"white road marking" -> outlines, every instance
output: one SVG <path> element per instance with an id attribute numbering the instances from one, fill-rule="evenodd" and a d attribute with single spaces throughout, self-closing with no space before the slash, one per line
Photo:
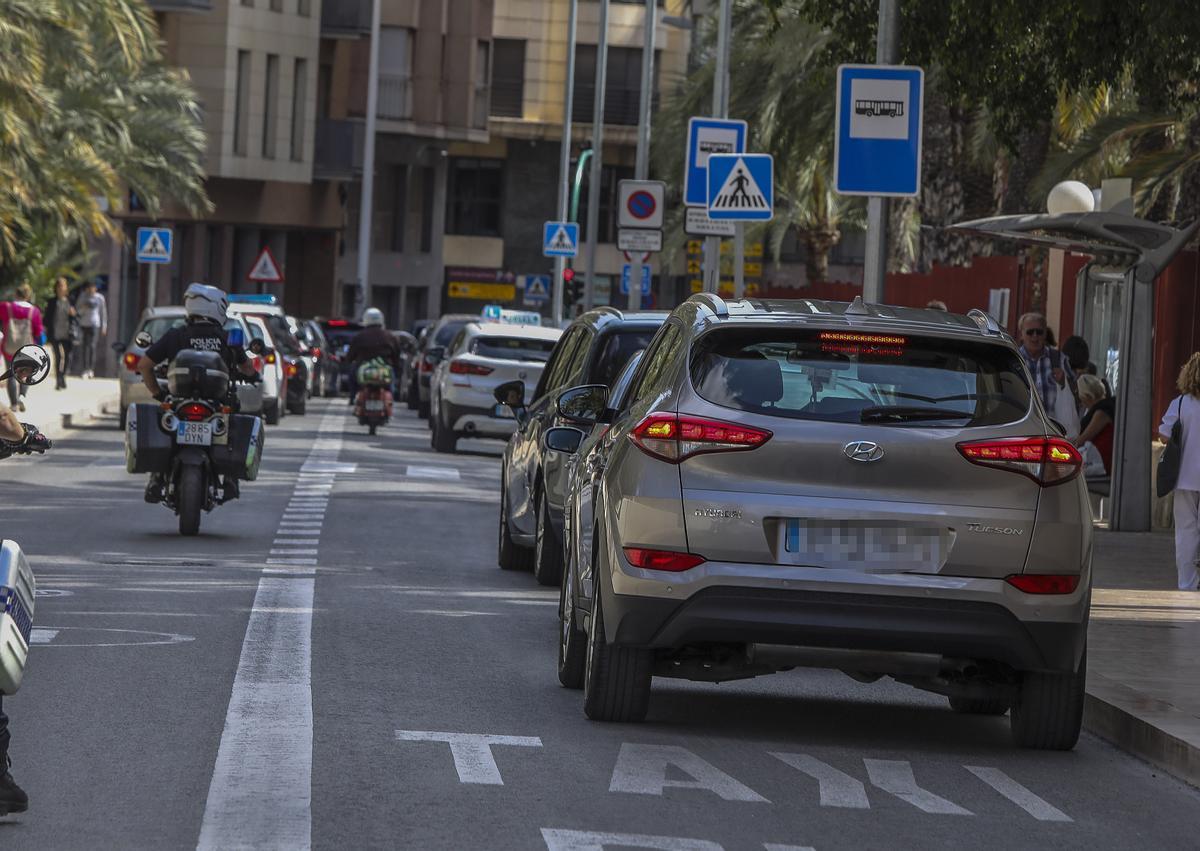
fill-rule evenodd
<path id="1" fill-rule="evenodd" d="M 312 702 L 311 687 L 311 616 L 315 579 L 262 577 L 247 628 L 208 795 L 198 845 L 199 849 L 255 848 L 308 849 L 311 843 Z M 307 609 L 309 613 L 283 614 L 274 609 Z"/>
<path id="2" fill-rule="evenodd" d="M 55 629 L 38 628 L 31 629 L 29 645 L 40 644 L 47 644 L 51 643 L 60 630 Z"/>
<path id="3" fill-rule="evenodd" d="M 864 758 L 864 762 L 870 780 L 873 785 L 902 799 L 925 812 L 933 814 L 958 815 L 971 816 L 971 812 L 917 785 L 909 762 L 901 760 L 880 760 Z"/>
<path id="4" fill-rule="evenodd" d="M 655 851 L 724 851 L 723 846 L 713 841 L 688 838 L 619 833 L 542 828 L 541 833 L 548 851 L 603 851 L 608 847 L 651 849 Z"/>
<path id="5" fill-rule="evenodd" d="M 406 475 L 415 478 L 423 478 L 444 480 L 451 481 L 457 481 L 461 479 L 460 471 L 456 468 L 450 467 L 440 467 L 413 465 L 408 465 L 406 469 Z"/>
<path id="6" fill-rule="evenodd" d="M 802 846 L 786 845 L 770 843 L 764 843 L 764 847 L 765 851 L 815 851 L 814 846 Z"/>
<path id="7" fill-rule="evenodd" d="M 501 616 L 501 613 L 480 611 L 450 610 L 409 610 L 413 614 L 418 614 L 439 616 L 452 617 L 487 616 Z"/>
<path id="8" fill-rule="evenodd" d="M 535 737 L 420 731 L 395 730 L 397 741 L 424 742 L 444 742 L 450 746 L 452 758 L 461 784 L 504 785 L 491 750 L 491 746 L 542 747 L 541 738 Z"/>
<path id="9" fill-rule="evenodd" d="M 320 550 L 316 548 L 273 548 L 269 550 L 269 556 L 299 556 L 318 555 Z"/>
<path id="10" fill-rule="evenodd" d="M 269 565 L 315 565 L 319 562 L 316 558 L 285 557 L 270 557 L 265 561 Z"/>
<path id="11" fill-rule="evenodd" d="M 287 533 L 293 537 L 279 538 L 275 538 L 272 543 L 277 546 L 282 545 L 297 545 L 314 544 L 319 542 L 319 536 L 315 536 L 310 538 L 302 537 L 295 537 L 295 533 Z"/>
<path id="12" fill-rule="evenodd" d="M 687 749 L 679 746 L 654 745 L 622 743 L 610 782 L 610 792 L 623 792 L 662 796 L 665 788 L 706 789 L 725 800 L 770 803 L 767 799 Z M 673 767 L 691 776 L 693 780 L 679 780 L 667 779 L 667 769 Z"/>
<path id="13" fill-rule="evenodd" d="M 340 463 L 328 461 L 319 461 L 309 460 L 304 463 L 301 468 L 301 476 L 308 474 L 313 474 L 317 475 L 326 474 L 351 474 L 357 471 L 357 465 L 352 463 Z"/>
<path id="14" fill-rule="evenodd" d="M 55 648 L 152 646 L 177 644 L 194 641 L 195 637 L 190 635 L 130 629 L 93 627 L 59 627 L 57 628 L 36 628 L 31 631 L 31 644 L 37 644 Z M 110 633 L 139 636 L 151 636 L 150 640 L 107 641 L 103 642 L 79 641 L 68 643 L 53 640 L 60 633 L 73 631 Z M 39 632 L 44 636 L 49 635 L 44 641 L 34 641 L 34 634 Z"/>
<path id="15" fill-rule="evenodd" d="M 1071 818 L 1007 775 L 1002 771 L 994 767 L 964 766 L 971 773 L 1039 821 L 1072 822 Z"/>
<path id="16" fill-rule="evenodd" d="M 265 575 L 280 576 L 316 576 L 316 567 L 292 567 L 270 566 L 263 569 L 262 573 Z"/>
<path id="17" fill-rule="evenodd" d="M 865 790 L 864 784 L 830 765 L 807 754 L 771 752 L 770 755 L 814 779 L 819 783 L 820 806 L 861 809 L 869 809 L 869 803 Z"/>

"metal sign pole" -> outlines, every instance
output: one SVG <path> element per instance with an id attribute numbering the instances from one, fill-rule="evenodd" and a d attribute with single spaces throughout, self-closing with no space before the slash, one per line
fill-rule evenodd
<path id="1" fill-rule="evenodd" d="M 379 62 L 379 45 L 381 29 L 381 0 L 373 0 L 367 95 L 363 166 L 361 183 L 357 267 L 357 311 L 359 315 L 369 302 L 368 283 L 373 225 L 373 193 L 377 115 Z"/>
<path id="2" fill-rule="evenodd" d="M 595 90 L 593 108 L 593 156 L 588 188 L 587 231 L 587 273 L 585 288 L 584 309 L 589 310 L 595 305 L 595 276 L 599 221 L 599 208 L 602 174 L 602 150 L 607 62 L 609 0 L 600 0 L 599 36 L 596 54 Z"/>
<path id="3" fill-rule="evenodd" d="M 646 0 L 644 23 L 644 33 L 637 147 L 636 154 L 635 179 L 644 180 L 648 178 L 650 140 L 651 132 L 651 113 L 653 102 L 654 58 L 656 30 L 656 0 Z M 628 299 L 628 310 L 635 311 L 641 309 L 641 276 L 639 271 L 637 286 L 631 284 Z"/>
<path id="4" fill-rule="evenodd" d="M 884 300 L 884 278 L 887 260 L 888 199 L 880 196 L 869 196 L 867 213 L 868 219 L 865 254 L 863 294 L 864 301 L 878 303 Z M 876 64 L 883 65 L 895 64 L 898 56 L 898 15 L 897 0 L 880 0 Z"/>
<path id="5" fill-rule="evenodd" d="M 146 299 L 146 307 L 151 308 L 156 306 L 157 272 L 159 263 L 149 263 L 147 282 Z"/>
<path id="6" fill-rule="evenodd" d="M 560 155 L 560 180 L 558 204 L 558 221 L 567 221 L 570 177 L 571 134 L 573 115 L 573 91 L 575 70 L 578 0 L 569 0 L 568 33 L 564 95 L 564 109 L 562 139 Z M 559 256 L 555 258 L 554 277 L 552 288 L 552 319 L 555 328 L 562 326 L 564 307 L 564 275 L 568 258 Z"/>
<path id="7" fill-rule="evenodd" d="M 716 63 L 713 94 L 713 113 L 715 117 L 727 118 L 729 106 L 729 71 L 730 35 L 732 11 L 732 0 L 722 0 L 719 15 Z M 710 236 L 705 239 L 704 263 L 705 267 L 705 290 L 714 293 L 719 292 L 720 280 L 720 237 Z"/>
<path id="8" fill-rule="evenodd" d="M 734 288 L 734 299 L 742 299 L 745 294 L 744 269 L 745 227 L 744 223 L 739 221 L 735 224 Z"/>

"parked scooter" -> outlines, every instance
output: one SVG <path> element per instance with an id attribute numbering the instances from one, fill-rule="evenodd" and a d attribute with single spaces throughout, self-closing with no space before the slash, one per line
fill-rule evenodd
<path id="1" fill-rule="evenodd" d="M 379 358 L 361 364 L 357 369 L 358 393 L 356 397 L 355 412 L 359 424 L 368 426 L 369 435 L 375 435 L 379 426 L 387 423 L 393 415 L 393 396 L 391 389 L 394 378 L 394 372 L 390 364 Z"/>
<path id="2" fill-rule="evenodd" d="M 240 480 L 254 481 L 258 474 L 264 443 L 264 430 L 261 418 L 238 413 L 238 397 L 227 365 L 219 352 L 184 348 L 167 367 L 164 402 L 132 404 L 127 413 L 126 464 L 129 473 L 148 473 L 161 477 L 161 502 L 178 515 L 180 535 L 191 536 L 199 533 L 202 513 L 240 496 Z M 248 349 L 258 355 L 263 351 L 262 341 L 253 341 Z M 145 334 L 135 342 L 146 349 L 153 341 Z M 246 380 L 236 372 L 234 380 Z"/>

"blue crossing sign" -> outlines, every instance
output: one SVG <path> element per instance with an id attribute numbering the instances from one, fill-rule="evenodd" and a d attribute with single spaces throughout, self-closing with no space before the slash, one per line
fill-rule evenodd
<path id="1" fill-rule="evenodd" d="M 170 263 L 172 252 L 172 232 L 171 228 L 139 227 L 136 236 L 136 257 L 138 262 L 165 264 Z"/>
<path id="2" fill-rule="evenodd" d="M 907 66 L 841 65 L 837 77 L 834 187 L 836 192 L 849 195 L 916 196 L 920 190 L 923 104 L 923 73 L 922 68 Z"/>
<path id="3" fill-rule="evenodd" d="M 547 275 L 524 275 L 523 303 L 527 305 L 538 306 L 544 304 L 549 300 L 550 294 L 551 278 Z"/>
<path id="4" fill-rule="evenodd" d="M 685 166 L 684 202 L 686 206 L 707 207 L 707 171 L 709 157 L 713 155 L 741 153 L 745 150 L 747 135 L 746 121 L 711 118 L 691 117 L 689 121 L 687 155 Z"/>
<path id="5" fill-rule="evenodd" d="M 574 257 L 578 254 L 579 234 L 579 223 L 549 221 L 544 223 L 543 240 L 543 255 L 549 257 Z"/>
<path id="6" fill-rule="evenodd" d="M 623 264 L 622 271 L 620 289 L 621 293 L 627 295 L 630 293 L 631 282 L 634 275 L 634 264 Z M 640 265 L 641 291 L 642 296 L 649 296 L 651 291 L 652 274 L 650 265 Z"/>
<path id="7" fill-rule="evenodd" d="M 720 221 L 764 221 L 773 218 L 773 157 L 767 154 L 730 154 L 726 155 L 711 155 L 708 161 L 708 182 L 707 207 L 709 219 Z"/>

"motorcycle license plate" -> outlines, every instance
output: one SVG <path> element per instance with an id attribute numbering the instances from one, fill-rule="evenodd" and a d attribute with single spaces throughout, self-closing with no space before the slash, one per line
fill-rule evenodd
<path id="1" fill-rule="evenodd" d="M 205 422 L 188 422 L 180 421 L 177 428 L 177 444 L 184 445 L 211 446 L 212 442 L 212 430 L 211 423 Z"/>
<path id="2" fill-rule="evenodd" d="M 383 400 L 373 399 L 365 401 L 365 410 L 369 412 L 382 412 L 385 408 L 385 404 Z"/>

